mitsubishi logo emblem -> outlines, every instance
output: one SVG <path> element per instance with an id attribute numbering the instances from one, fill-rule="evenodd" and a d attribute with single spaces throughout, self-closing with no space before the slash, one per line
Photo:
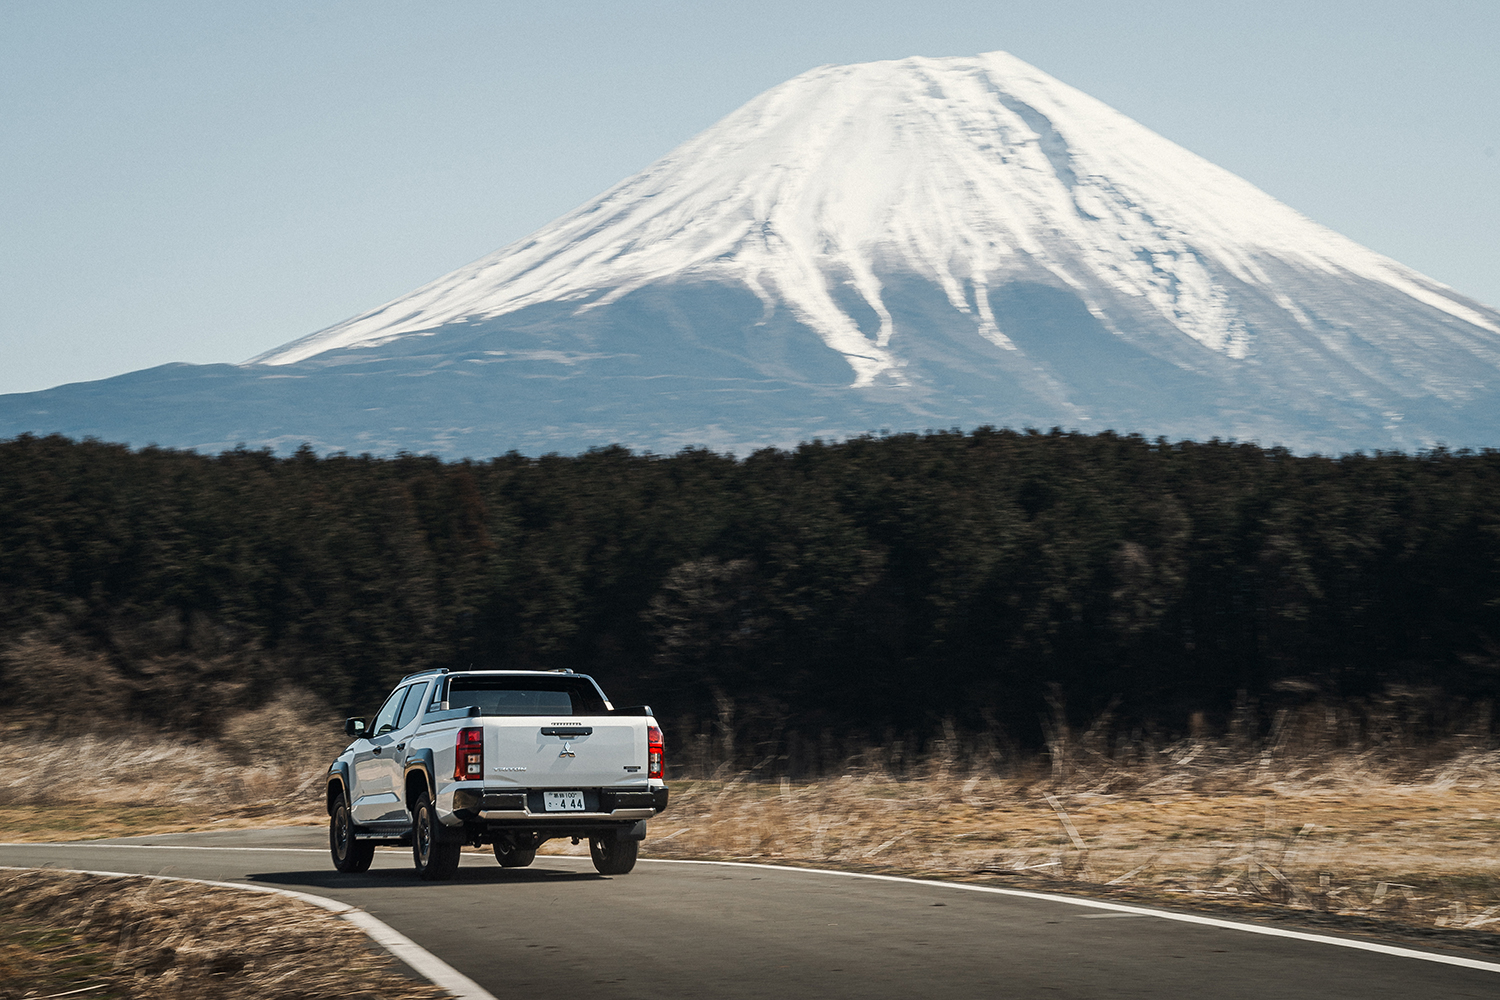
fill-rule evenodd
<path id="1" fill-rule="evenodd" d="M 562 748 L 559 757 L 575 758 L 576 755 L 571 746 L 570 742 L 566 741 L 562 744 Z"/>

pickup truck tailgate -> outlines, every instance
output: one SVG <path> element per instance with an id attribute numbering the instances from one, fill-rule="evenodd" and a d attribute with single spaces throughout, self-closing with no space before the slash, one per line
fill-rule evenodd
<path id="1" fill-rule="evenodd" d="M 580 716 L 556 721 L 540 717 L 505 719 L 486 718 L 486 784 L 530 788 L 579 789 L 641 784 L 646 777 L 647 719 L 637 718 Z"/>

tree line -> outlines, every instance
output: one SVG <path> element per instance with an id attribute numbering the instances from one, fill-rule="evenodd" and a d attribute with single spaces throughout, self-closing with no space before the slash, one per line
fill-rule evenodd
<path id="1" fill-rule="evenodd" d="M 0 442 L 0 669 L 15 712 L 128 717 L 210 732 L 226 712 L 260 703 L 280 686 L 303 686 L 347 714 L 369 713 L 398 676 L 430 667 L 569 668 L 594 675 L 617 704 L 651 703 L 670 727 L 720 727 L 747 749 L 827 736 L 876 743 L 959 727 L 1037 745 L 1049 697 L 1082 722 L 1109 708 L 1120 726 L 1181 732 L 1195 720 L 1223 724 L 1238 703 L 1268 706 L 1300 698 L 1371 699 L 1393 690 L 1428 691 L 1428 719 L 1494 698 L 1500 683 L 1500 452 L 1300 456 L 1254 445 L 987 429 L 880 436 L 730 457 L 696 449 L 661 457 L 609 447 L 574 456 L 509 454 L 483 462 L 234 450 L 216 456 L 31 435 Z"/>

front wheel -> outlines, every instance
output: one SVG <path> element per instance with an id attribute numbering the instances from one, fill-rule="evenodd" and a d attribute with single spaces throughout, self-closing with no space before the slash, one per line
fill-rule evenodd
<path id="1" fill-rule="evenodd" d="M 414 866 L 419 877 L 425 880 L 447 880 L 455 874 L 459 866 L 462 843 L 457 841 L 446 842 L 442 839 L 443 829 L 433 806 L 425 793 L 417 800 L 414 819 L 412 842 Z"/>
<path id="2" fill-rule="evenodd" d="M 372 863 L 375 847 L 373 842 L 356 840 L 347 804 L 341 798 L 336 802 L 330 816 L 329 833 L 330 851 L 334 866 L 339 872 L 356 873 L 367 871 Z"/>
<path id="3" fill-rule="evenodd" d="M 637 860 L 640 841 L 608 835 L 590 837 L 590 854 L 596 870 L 603 875 L 624 875 L 632 870 Z"/>

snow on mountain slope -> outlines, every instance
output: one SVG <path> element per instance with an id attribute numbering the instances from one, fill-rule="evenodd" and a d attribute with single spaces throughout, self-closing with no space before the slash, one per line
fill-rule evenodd
<path id="1" fill-rule="evenodd" d="M 234 366 L 168 366 L 101 381 L 0 398 L 0 435 L 46 431 L 214 451 L 240 443 L 288 451 L 307 441 L 320 451 L 435 452 L 449 457 L 579 450 L 611 443 L 665 453 L 693 444 L 736 453 L 884 430 L 995 426 L 1121 431 L 1201 440 L 1216 436 L 1310 451 L 1500 446 L 1500 314 L 1314 223 L 1254 187 L 1009 54 L 819 67 L 763 94 L 644 170 L 530 236 L 379 308 Z"/>
<path id="2" fill-rule="evenodd" d="M 1282 312 L 1281 323 L 1327 342 L 1324 302 L 1301 303 L 1287 294 L 1286 274 L 1341 283 L 1357 279 L 1396 293 L 1469 327 L 1470 346 L 1500 365 L 1498 317 L 1452 291 L 1307 219 L 1250 184 L 1004 52 L 969 58 L 923 59 L 817 68 L 765 93 L 644 170 L 534 234 L 386 305 L 252 359 L 255 364 L 286 365 L 337 349 L 372 347 L 549 303 L 576 302 L 575 316 L 602 309 L 648 284 L 698 279 L 741 283 L 759 296 L 767 313 L 786 308 L 848 362 L 855 387 L 908 384 L 906 344 L 919 330 L 897 331 L 884 294 L 888 275 L 913 275 L 935 284 L 984 339 L 1007 351 L 1017 346 L 994 316 L 991 292 L 1019 279 L 1069 288 L 1108 330 L 1137 340 L 1141 325 L 1179 333 L 1226 360 L 1241 361 L 1257 356 L 1257 325 L 1237 302 L 1236 283 L 1257 290 Z M 847 286 L 879 319 L 873 329 L 863 329 L 840 286 Z"/>

